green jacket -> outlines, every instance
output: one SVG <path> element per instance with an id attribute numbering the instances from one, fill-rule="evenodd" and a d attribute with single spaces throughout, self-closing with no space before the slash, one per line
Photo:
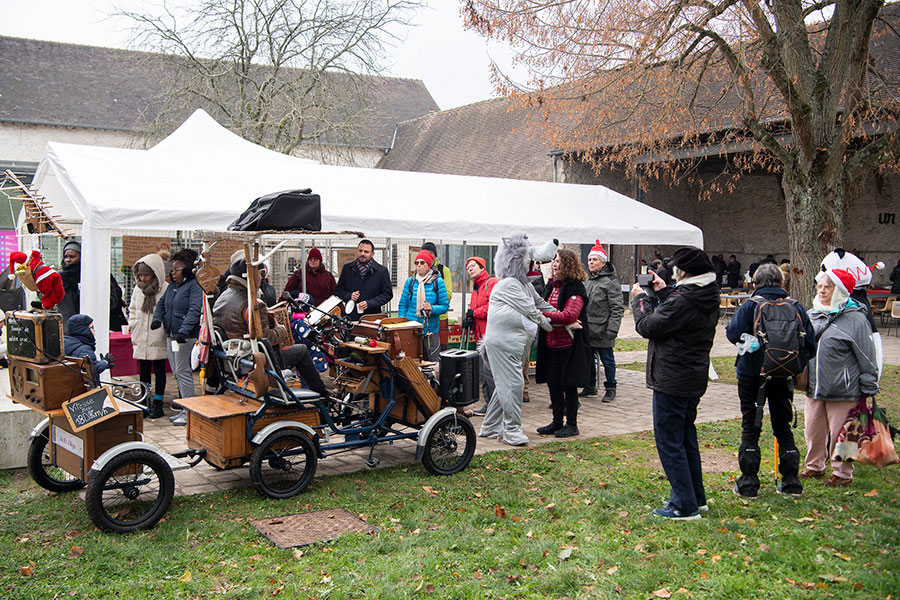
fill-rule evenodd
<path id="1" fill-rule="evenodd" d="M 431 268 L 436 270 L 442 277 L 444 281 L 447 295 L 448 301 L 452 298 L 452 278 L 450 269 L 444 265 L 436 258 Z M 448 318 L 448 311 L 440 315 L 440 320 L 445 322 Z"/>
<path id="2" fill-rule="evenodd" d="M 624 301 L 620 283 L 616 276 L 615 270 L 612 264 L 608 262 L 602 269 L 595 274 L 590 274 L 585 284 L 588 299 L 587 304 L 587 315 L 588 323 L 585 325 L 588 329 L 591 348 L 610 348 L 614 346 L 624 312 Z"/>

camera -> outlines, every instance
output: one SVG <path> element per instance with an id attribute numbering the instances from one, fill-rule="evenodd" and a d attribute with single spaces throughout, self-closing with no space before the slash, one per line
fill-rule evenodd
<path id="1" fill-rule="evenodd" d="M 652 285 L 654 280 L 654 276 L 651 272 L 647 274 L 639 274 L 635 277 L 637 277 L 637 282 L 640 287 L 652 287 Z"/>

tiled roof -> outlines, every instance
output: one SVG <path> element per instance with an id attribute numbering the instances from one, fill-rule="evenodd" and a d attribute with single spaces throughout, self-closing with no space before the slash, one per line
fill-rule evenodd
<path id="1" fill-rule="evenodd" d="M 0 121 L 63 125 L 139 132 L 145 117 L 153 117 L 158 110 L 167 79 L 173 67 L 171 57 L 142 52 L 0 36 Z M 402 78 L 366 76 L 360 79 L 367 90 L 368 102 L 375 108 L 363 124 L 364 136 L 352 145 L 385 148 L 391 145 L 395 124 L 439 109 L 422 81 Z M 185 109 L 185 118 L 197 107 Z M 331 74 L 334 78 L 349 77 L 341 74 Z"/>
<path id="2" fill-rule="evenodd" d="M 537 133 L 533 137 L 526 128 L 525 113 L 520 109 L 510 109 L 510 101 L 505 97 L 481 102 L 425 116 L 398 124 L 394 148 L 379 162 L 379 167 L 387 169 L 548 181 L 552 180 L 552 158 L 547 154 L 551 149 L 541 142 Z"/>

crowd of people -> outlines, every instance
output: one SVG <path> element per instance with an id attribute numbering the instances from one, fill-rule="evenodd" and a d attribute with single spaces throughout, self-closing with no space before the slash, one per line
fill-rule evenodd
<path id="1" fill-rule="evenodd" d="M 770 255 L 751 267 L 751 298 L 742 304 L 726 327 L 726 336 L 739 350 L 736 366 L 743 429 L 737 455 L 740 474 L 732 491 L 745 499 L 757 498 L 760 487 L 762 408 L 767 403 L 779 450 L 780 494 L 800 496 L 804 479 L 822 479 L 827 486 L 851 485 L 853 464 L 831 459 L 832 474 L 826 478 L 826 466 L 849 411 L 863 397 L 879 393 L 876 327 L 866 297 L 866 265 L 852 254 L 839 249 L 824 258 L 809 309 L 787 295 L 791 267 Z M 529 401 L 527 390 L 529 356 L 536 349 L 535 382 L 546 385 L 550 399 L 549 423 L 534 432 L 562 438 L 577 436 L 580 400 L 598 396 L 602 373 L 604 404 L 617 399 L 614 347 L 625 311 L 622 288 L 606 250 L 598 240 L 587 254 L 586 267 L 577 255 L 554 242 L 533 247 L 523 235 L 506 238 L 495 258 L 496 276 L 489 272 L 485 258 L 473 255 L 463 263 L 472 288 L 462 325 L 481 360 L 483 405 L 468 414 L 483 417 L 480 435 L 518 446 L 530 442 L 522 427 L 522 404 Z M 648 340 L 646 386 L 651 389 L 654 434 L 658 455 L 671 487 L 669 499 L 653 513 L 666 518 L 691 521 L 708 509 L 695 422 L 699 403 L 709 382 L 710 354 L 719 317 L 720 287 L 741 284 L 741 265 L 735 257 L 709 256 L 698 248 L 684 247 L 650 265 L 650 280 L 635 283 L 630 292 L 635 331 Z M 149 385 L 155 376 L 149 418 L 162 417 L 168 360 L 182 398 L 195 395 L 190 355 L 199 332 L 204 292 L 195 278 L 196 252 L 183 248 L 166 261 L 158 254 L 146 255 L 132 265 L 135 281 L 127 316 L 141 381 Z M 306 262 L 288 281 L 283 292 L 308 294 L 314 305 L 337 295 L 351 319 L 381 312 L 394 296 L 388 269 L 375 260 L 375 244 L 365 239 L 358 242 L 356 259 L 343 266 L 336 281 L 317 248 L 309 251 Z M 414 273 L 400 285 L 398 316 L 422 323 L 423 359 L 437 361 L 447 344 L 446 323 L 453 286 L 449 269 L 440 263 L 435 244 L 428 242 L 413 258 Z M 760 311 L 763 304 L 783 306 L 797 330 L 797 359 L 807 374 L 804 434 L 807 452 L 803 460 L 791 430 L 795 373 L 778 376 L 766 371 L 760 338 Z M 91 317 L 77 313 L 81 246 L 71 241 L 65 247 L 64 285 L 75 291 L 61 309 L 66 319 L 66 353 L 90 357 L 98 373 L 112 366 L 112 356 L 97 357 Z M 324 396 L 329 393 L 312 361 L 307 345 L 293 343 L 289 331 L 269 318 L 265 308 L 278 300 L 263 266 L 258 290 L 263 336 L 271 342 L 285 368 L 296 369 L 308 387 Z M 232 339 L 248 333 L 247 266 L 242 252 L 236 252 L 214 300 L 213 321 Z M 121 290 L 111 281 L 111 322 L 125 319 Z M 900 285 L 900 262 L 890 275 L 895 287 Z M 550 262 L 546 282 L 539 266 Z M 184 414 L 173 416 L 174 424 L 184 424 Z"/>

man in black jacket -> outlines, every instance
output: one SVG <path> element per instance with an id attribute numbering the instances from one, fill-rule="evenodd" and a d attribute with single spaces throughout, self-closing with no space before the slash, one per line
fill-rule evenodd
<path id="1" fill-rule="evenodd" d="M 356 260 L 343 266 L 335 291 L 335 294 L 345 302 L 353 301 L 355 305 L 352 310 L 347 311 L 349 317 L 354 320 L 358 320 L 361 315 L 379 313 L 382 306 L 388 303 L 392 297 L 392 289 L 390 277 L 387 268 L 377 263 L 374 259 L 374 245 L 369 239 L 363 239 L 358 244 Z"/>
<path id="2" fill-rule="evenodd" d="M 670 500 L 663 507 L 653 510 L 654 515 L 677 520 L 700 519 L 699 510 L 707 510 L 695 421 L 700 397 L 706 392 L 709 369 L 709 353 L 712 347 L 719 314 L 719 291 L 711 261 L 703 251 L 694 247 L 682 247 L 675 252 L 672 261 L 676 288 L 669 287 L 656 273 L 652 284 L 654 296 L 649 296 L 637 283 L 632 289 L 632 306 L 637 332 L 649 340 L 646 374 L 647 386 L 653 390 L 653 410 L 654 434 L 659 457 L 671 486 Z"/>

